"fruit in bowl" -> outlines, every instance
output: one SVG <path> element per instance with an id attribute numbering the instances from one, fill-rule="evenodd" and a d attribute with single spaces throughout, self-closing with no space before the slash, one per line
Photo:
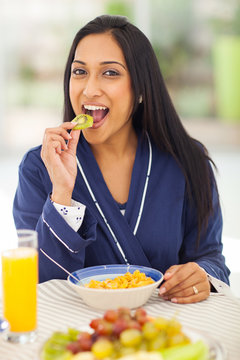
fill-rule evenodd
<path id="1" fill-rule="evenodd" d="M 112 309 L 116 309 L 120 307 L 136 308 L 145 304 L 148 300 L 154 291 L 160 284 L 163 280 L 163 274 L 158 270 L 142 266 L 132 265 L 117 265 L 105 265 L 90 267 L 78 270 L 72 273 L 73 276 L 68 276 L 68 282 L 80 296 L 85 303 L 91 307 L 103 310 Z M 81 285 L 78 281 L 78 278 L 81 282 Z"/>
<path id="2" fill-rule="evenodd" d="M 181 324 L 174 318 L 170 319 L 159 317 L 153 318 L 149 317 L 143 308 L 138 308 L 135 312 L 131 312 L 129 308 L 119 308 L 119 309 L 106 311 L 103 316 L 92 320 L 89 325 L 93 332 L 80 331 L 73 329 L 69 329 L 67 333 L 56 332 L 47 340 L 42 349 L 41 356 L 41 360 L 95 360 L 106 359 L 111 360 L 115 359 L 128 360 L 208 360 L 208 347 L 201 339 L 194 342 L 183 332 Z"/>

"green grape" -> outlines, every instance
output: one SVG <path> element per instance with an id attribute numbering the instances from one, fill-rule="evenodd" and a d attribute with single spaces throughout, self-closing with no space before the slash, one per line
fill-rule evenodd
<path id="1" fill-rule="evenodd" d="M 112 355 L 114 349 L 113 345 L 110 340 L 106 339 L 98 339 L 93 345 L 91 350 L 95 356 L 99 359 L 103 359 Z"/>
<path id="2" fill-rule="evenodd" d="M 170 322 L 166 319 L 161 317 L 156 317 L 158 318 L 155 318 L 153 322 L 154 324 L 158 330 L 166 329 L 167 325 L 168 327 L 168 322 Z"/>
<path id="3" fill-rule="evenodd" d="M 148 349 L 151 351 L 155 351 L 160 350 L 166 347 L 167 345 L 167 338 L 165 332 L 162 331 L 162 332 L 157 335 L 157 337 L 156 337 L 150 341 L 148 345 Z"/>
<path id="4" fill-rule="evenodd" d="M 136 347 L 140 344 L 142 339 L 142 335 L 140 331 L 136 329 L 126 329 L 128 330 L 124 330 L 120 335 L 120 340 L 121 344 L 127 347 Z"/>
<path id="5" fill-rule="evenodd" d="M 128 355 L 133 354 L 136 352 L 136 348 L 132 347 L 121 347 L 119 354 L 120 357 Z"/>
<path id="6" fill-rule="evenodd" d="M 158 335 L 159 331 L 158 330 L 153 322 L 147 322 L 143 325 L 142 329 L 143 335 L 145 339 L 150 340 L 154 338 Z"/>
<path id="7" fill-rule="evenodd" d="M 182 326 L 181 325 L 177 320 L 173 318 L 169 321 L 167 326 L 166 331 L 169 336 L 172 336 L 176 334 L 179 334 L 181 331 Z"/>
<path id="8" fill-rule="evenodd" d="M 140 344 L 138 348 L 139 351 L 147 351 L 148 349 L 148 342 L 147 341 L 143 339 Z"/>
<path id="9" fill-rule="evenodd" d="M 183 333 L 179 333 L 179 334 L 172 335 L 171 337 L 168 337 L 168 341 L 167 342 L 169 347 L 175 346 L 178 345 L 185 345 L 189 343 L 190 343 L 190 339 L 185 335 Z"/>
<path id="10" fill-rule="evenodd" d="M 55 343 L 54 337 L 53 339 L 52 336 L 44 345 L 42 350 L 41 353 L 41 359 L 44 360 L 70 360 L 72 355 L 72 353 L 71 352 L 66 350 L 65 348 L 65 344 L 63 344 Z"/>
<path id="11" fill-rule="evenodd" d="M 76 341 L 80 333 L 80 331 L 73 328 L 69 328 L 68 330 L 69 340 L 72 341 Z"/>

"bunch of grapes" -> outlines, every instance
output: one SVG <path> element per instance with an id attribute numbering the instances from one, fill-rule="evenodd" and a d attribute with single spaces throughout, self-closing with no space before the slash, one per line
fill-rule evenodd
<path id="1" fill-rule="evenodd" d="M 153 319 L 149 317 L 143 308 L 139 308 L 133 313 L 127 308 L 120 308 L 117 310 L 110 310 L 106 311 L 103 317 L 95 319 L 90 322 L 90 327 L 95 331 L 91 334 L 87 332 L 80 332 L 77 336 L 76 340 L 67 344 L 66 349 L 73 354 L 90 351 L 92 352 L 96 359 L 100 359 L 109 358 L 116 359 L 120 357 L 140 351 L 157 351 L 177 345 L 182 345 L 190 343 L 189 338 L 182 332 L 180 323 L 174 318 L 169 320 L 159 317 Z"/>

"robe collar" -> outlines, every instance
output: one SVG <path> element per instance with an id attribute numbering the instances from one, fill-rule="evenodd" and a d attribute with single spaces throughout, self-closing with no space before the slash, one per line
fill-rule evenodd
<path id="1" fill-rule="evenodd" d="M 132 173 L 128 199 L 124 217 L 120 211 L 118 205 L 112 196 L 105 182 L 99 167 L 89 145 L 82 134 L 79 141 L 77 152 L 77 158 L 78 168 L 85 183 L 87 190 L 91 197 L 96 211 L 105 223 L 110 241 L 114 241 L 123 259 L 126 264 L 137 264 L 140 260 L 142 265 L 151 266 L 137 238 L 138 228 L 141 222 L 145 200 L 147 193 L 149 178 L 151 174 L 152 156 L 152 149 L 151 142 L 147 133 L 147 141 L 138 132 L 138 143 Z"/>

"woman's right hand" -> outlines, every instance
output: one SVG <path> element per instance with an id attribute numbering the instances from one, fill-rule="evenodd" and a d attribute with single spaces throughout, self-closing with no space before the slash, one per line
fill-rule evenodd
<path id="1" fill-rule="evenodd" d="M 80 134 L 80 130 L 72 130 L 69 135 L 67 130 L 71 130 L 76 124 L 70 122 L 66 122 L 55 128 L 49 128 L 45 130 L 41 153 L 41 157 L 46 167 L 52 183 L 52 201 L 56 202 L 63 205 L 69 206 L 71 202 L 72 194 L 77 174 L 76 150 Z"/>

